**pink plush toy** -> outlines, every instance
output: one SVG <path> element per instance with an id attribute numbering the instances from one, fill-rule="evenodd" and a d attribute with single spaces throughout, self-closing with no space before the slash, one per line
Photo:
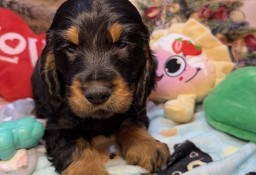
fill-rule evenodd
<path id="1" fill-rule="evenodd" d="M 202 101 L 211 90 L 230 72 L 231 72 L 234 66 L 230 59 L 230 58 L 227 48 L 216 39 L 207 28 L 196 21 L 191 19 L 184 23 L 174 25 L 168 29 L 155 31 L 152 36 L 151 46 L 158 60 L 157 79 L 157 85 L 156 90 L 151 94 L 151 99 L 158 102 L 165 102 L 164 108 L 166 117 L 171 119 L 176 122 L 182 123 L 189 122 L 192 118 L 194 111 L 195 103 Z"/>

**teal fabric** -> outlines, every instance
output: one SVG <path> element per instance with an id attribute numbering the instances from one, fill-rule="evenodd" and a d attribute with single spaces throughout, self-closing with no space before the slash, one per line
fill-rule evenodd
<path id="1" fill-rule="evenodd" d="M 209 94 L 206 98 L 203 103 L 203 108 L 206 114 L 206 118 L 207 122 L 215 128 L 232 135 L 245 140 L 256 142 L 256 67 L 247 67 L 238 69 L 230 74 Z"/>

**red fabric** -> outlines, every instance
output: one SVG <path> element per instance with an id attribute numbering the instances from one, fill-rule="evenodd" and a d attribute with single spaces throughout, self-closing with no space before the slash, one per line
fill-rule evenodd
<path id="1" fill-rule="evenodd" d="M 6 9 L 0 8 L 0 96 L 4 97 L 8 101 L 12 101 L 21 98 L 32 97 L 31 81 L 31 77 L 35 63 L 43 48 L 45 44 L 45 34 L 37 35 L 32 32 L 32 31 L 18 15 L 11 11 Z"/>

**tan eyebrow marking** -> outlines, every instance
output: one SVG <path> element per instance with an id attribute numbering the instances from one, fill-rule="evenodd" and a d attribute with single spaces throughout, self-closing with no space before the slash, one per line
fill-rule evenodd
<path id="1" fill-rule="evenodd" d="M 74 44 L 78 45 L 79 43 L 79 29 L 78 31 L 77 27 L 73 26 L 71 26 L 67 31 L 66 35 L 68 40 Z"/>
<path id="2" fill-rule="evenodd" d="M 118 23 L 116 23 L 112 24 L 109 28 L 109 32 L 111 36 L 112 40 L 113 43 L 119 40 L 120 37 L 123 30 L 123 26 L 122 25 Z"/>

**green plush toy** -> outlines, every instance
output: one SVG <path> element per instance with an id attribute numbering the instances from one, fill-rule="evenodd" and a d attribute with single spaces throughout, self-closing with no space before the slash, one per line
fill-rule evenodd
<path id="1" fill-rule="evenodd" d="M 44 128 L 42 124 L 37 121 L 36 120 L 33 116 L 28 116 L 15 121 L 7 121 L 0 124 L 0 160 L 8 160 L 12 158 L 16 152 L 17 148 L 18 149 L 30 148 L 38 144 L 39 140 L 43 137 L 44 133 Z"/>
<path id="2" fill-rule="evenodd" d="M 215 128 L 222 131 L 242 139 L 254 142 L 256 142 L 256 84 L 256 67 L 246 67 L 238 69 L 227 76 L 206 98 L 203 103 L 203 108 L 206 114 L 206 118 L 209 124 Z"/>

